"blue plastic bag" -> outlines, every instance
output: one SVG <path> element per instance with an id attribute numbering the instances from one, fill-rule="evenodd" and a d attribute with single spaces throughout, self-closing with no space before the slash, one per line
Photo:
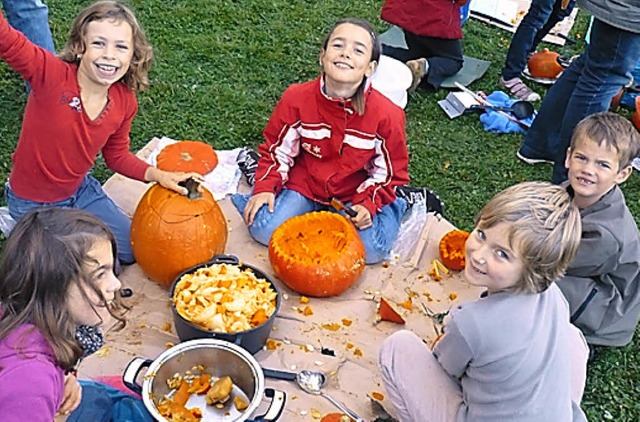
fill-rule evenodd
<path id="1" fill-rule="evenodd" d="M 480 117 L 486 131 L 498 133 L 526 133 L 526 129 L 521 125 L 510 120 L 498 112 L 493 110 L 486 110 Z M 494 106 L 501 107 L 505 106 L 508 107 L 518 100 L 510 98 L 506 93 L 499 91 L 495 91 L 487 97 L 487 101 Z M 535 111 L 532 117 L 520 120 L 525 125 L 530 126 L 536 115 Z"/>

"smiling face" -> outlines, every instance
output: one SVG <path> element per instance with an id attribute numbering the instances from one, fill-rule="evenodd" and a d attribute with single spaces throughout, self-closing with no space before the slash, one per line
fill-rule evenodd
<path id="1" fill-rule="evenodd" d="M 119 80 L 125 75 L 129 68 L 133 54 L 132 27 L 123 20 L 110 20 L 106 19 L 93 21 L 88 24 L 83 38 L 85 49 L 80 56 L 80 62 L 78 70 L 78 82 L 82 88 L 108 87 Z"/>
<path id="2" fill-rule="evenodd" d="M 86 284 L 84 280 L 71 284 L 67 296 L 67 303 L 72 317 L 77 324 L 93 326 L 100 324 L 105 325 L 111 320 L 111 316 L 106 306 L 106 302 L 113 300 L 117 291 L 121 288 L 121 283 L 114 273 L 114 261 L 111 243 L 108 239 L 98 239 L 89 251 L 87 260 L 84 265 L 85 274 L 95 288 Z"/>
<path id="3" fill-rule="evenodd" d="M 524 265 L 516 247 L 508 244 L 510 223 L 499 223 L 490 228 L 481 229 L 476 227 L 466 242 L 466 258 L 465 277 L 470 284 L 485 287 L 491 292 L 498 291 L 515 287 L 523 279 Z"/>
<path id="4" fill-rule="evenodd" d="M 365 77 L 369 77 L 375 69 L 376 62 L 371 60 L 373 47 L 371 34 L 361 27 L 350 23 L 344 23 L 337 26 L 329 37 L 326 47 L 320 52 L 320 62 L 324 70 L 327 95 L 334 97 L 339 96 L 345 98 L 350 95 L 336 95 L 335 93 L 351 92 L 352 96 Z"/>
<path id="5" fill-rule="evenodd" d="M 574 201 L 579 208 L 583 209 L 592 205 L 617 184 L 624 182 L 631 175 L 631 165 L 619 170 L 619 159 L 616 149 L 603 142 L 599 143 L 586 137 L 584 137 L 568 150 L 565 165 L 568 169 L 568 177 L 570 184 L 574 191 Z"/>

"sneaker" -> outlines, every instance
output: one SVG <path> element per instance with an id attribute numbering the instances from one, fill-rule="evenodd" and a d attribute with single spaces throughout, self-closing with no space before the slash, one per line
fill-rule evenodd
<path id="1" fill-rule="evenodd" d="M 520 100 L 529 101 L 538 101 L 541 99 L 540 95 L 536 93 L 527 86 L 520 78 L 516 77 L 506 81 L 503 77 L 500 77 L 499 84 L 502 87 L 508 89 L 511 95 L 516 98 Z"/>
<path id="2" fill-rule="evenodd" d="M 420 59 L 410 60 L 405 63 L 407 67 L 411 70 L 412 74 L 412 81 L 411 85 L 407 91 L 412 92 L 416 90 L 422 79 L 426 75 L 428 71 L 429 67 L 428 61 L 424 58 L 418 58 Z"/>
<path id="3" fill-rule="evenodd" d="M 520 150 L 516 152 L 517 157 L 522 161 L 528 164 L 532 165 L 542 163 L 547 163 L 551 164 L 555 163 L 551 159 L 543 157 L 533 157 L 525 156 Z"/>
<path id="4" fill-rule="evenodd" d="M 241 171 L 245 177 L 249 185 L 252 186 L 255 184 L 255 175 L 260 157 L 259 153 L 256 152 L 248 147 L 244 147 L 239 153 L 236 159 L 236 161 Z"/>
<path id="5" fill-rule="evenodd" d="M 407 203 L 407 211 L 413 207 L 417 202 L 424 202 L 426 205 L 427 212 L 434 212 L 444 216 L 444 203 L 437 194 L 426 188 L 416 188 L 408 186 L 397 186 L 395 192 L 397 197 L 404 199 Z"/>

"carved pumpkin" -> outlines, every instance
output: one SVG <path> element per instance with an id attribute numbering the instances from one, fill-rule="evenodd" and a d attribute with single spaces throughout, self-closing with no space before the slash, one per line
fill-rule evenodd
<path id="1" fill-rule="evenodd" d="M 197 192 L 197 187 L 186 185 L 190 192 L 189 196 L 184 196 L 156 184 L 149 189 L 141 199 L 134 213 L 131 229 L 131 241 L 134 257 L 145 274 L 158 283 L 169 286 L 179 273 L 193 266 L 207 261 L 215 255 L 224 253 L 227 240 L 227 222 L 220 208 L 209 191 L 205 189 L 200 196 Z"/>
<path id="2" fill-rule="evenodd" d="M 308 213 L 288 219 L 274 231 L 269 244 L 269 258 L 276 275 L 291 289 L 307 296 L 324 297 L 339 295 L 351 286 L 359 277 L 365 266 L 364 258 L 365 249 L 353 224 L 341 215 L 326 211 Z"/>
<path id="3" fill-rule="evenodd" d="M 178 172 L 195 172 L 204 175 L 214 170 L 218 163 L 217 155 L 212 146 L 200 141 L 182 141 L 168 145 L 161 150 L 157 158 L 157 168 L 167 171 Z"/>
<path id="4" fill-rule="evenodd" d="M 637 129 L 640 130 L 640 96 L 639 96 L 635 98 L 635 111 L 633 115 L 632 116 L 632 121 Z"/>
<path id="5" fill-rule="evenodd" d="M 559 64 L 558 60 L 559 54 L 548 50 L 549 49 L 545 49 L 535 53 L 528 59 L 528 69 L 530 74 L 535 77 L 542 78 L 555 78 L 563 71 L 563 67 Z"/>
<path id="6" fill-rule="evenodd" d="M 469 236 L 469 232 L 458 230 L 452 230 L 443 236 L 439 244 L 439 252 L 442 263 L 448 268 L 454 270 L 461 270 L 465 268 L 465 259 L 466 255 L 465 246 L 466 241 Z"/>

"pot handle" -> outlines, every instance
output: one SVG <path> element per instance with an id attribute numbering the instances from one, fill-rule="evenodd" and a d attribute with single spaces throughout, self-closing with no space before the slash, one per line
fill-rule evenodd
<path id="1" fill-rule="evenodd" d="M 239 260 L 236 256 L 232 255 L 220 254 L 219 255 L 215 255 L 208 263 L 209 264 L 224 264 L 237 265 L 239 264 Z"/>
<path id="2" fill-rule="evenodd" d="M 297 373 L 293 372 L 278 370 L 266 368 L 262 368 L 265 376 L 269 378 L 283 380 L 292 381 L 296 381 L 297 377 Z"/>
<path id="3" fill-rule="evenodd" d="M 265 414 L 258 416 L 254 419 L 247 422 L 265 422 L 276 421 L 281 415 L 284 409 L 285 404 L 286 400 L 286 393 L 280 390 L 276 390 L 272 388 L 265 388 L 264 393 L 265 396 L 272 399 L 271 403 Z"/>
<path id="4" fill-rule="evenodd" d="M 125 369 L 122 379 L 126 387 L 138 394 L 142 394 L 142 386 L 136 383 L 137 376 L 143 368 L 148 368 L 153 361 L 151 360 L 137 357 L 131 360 Z"/>

